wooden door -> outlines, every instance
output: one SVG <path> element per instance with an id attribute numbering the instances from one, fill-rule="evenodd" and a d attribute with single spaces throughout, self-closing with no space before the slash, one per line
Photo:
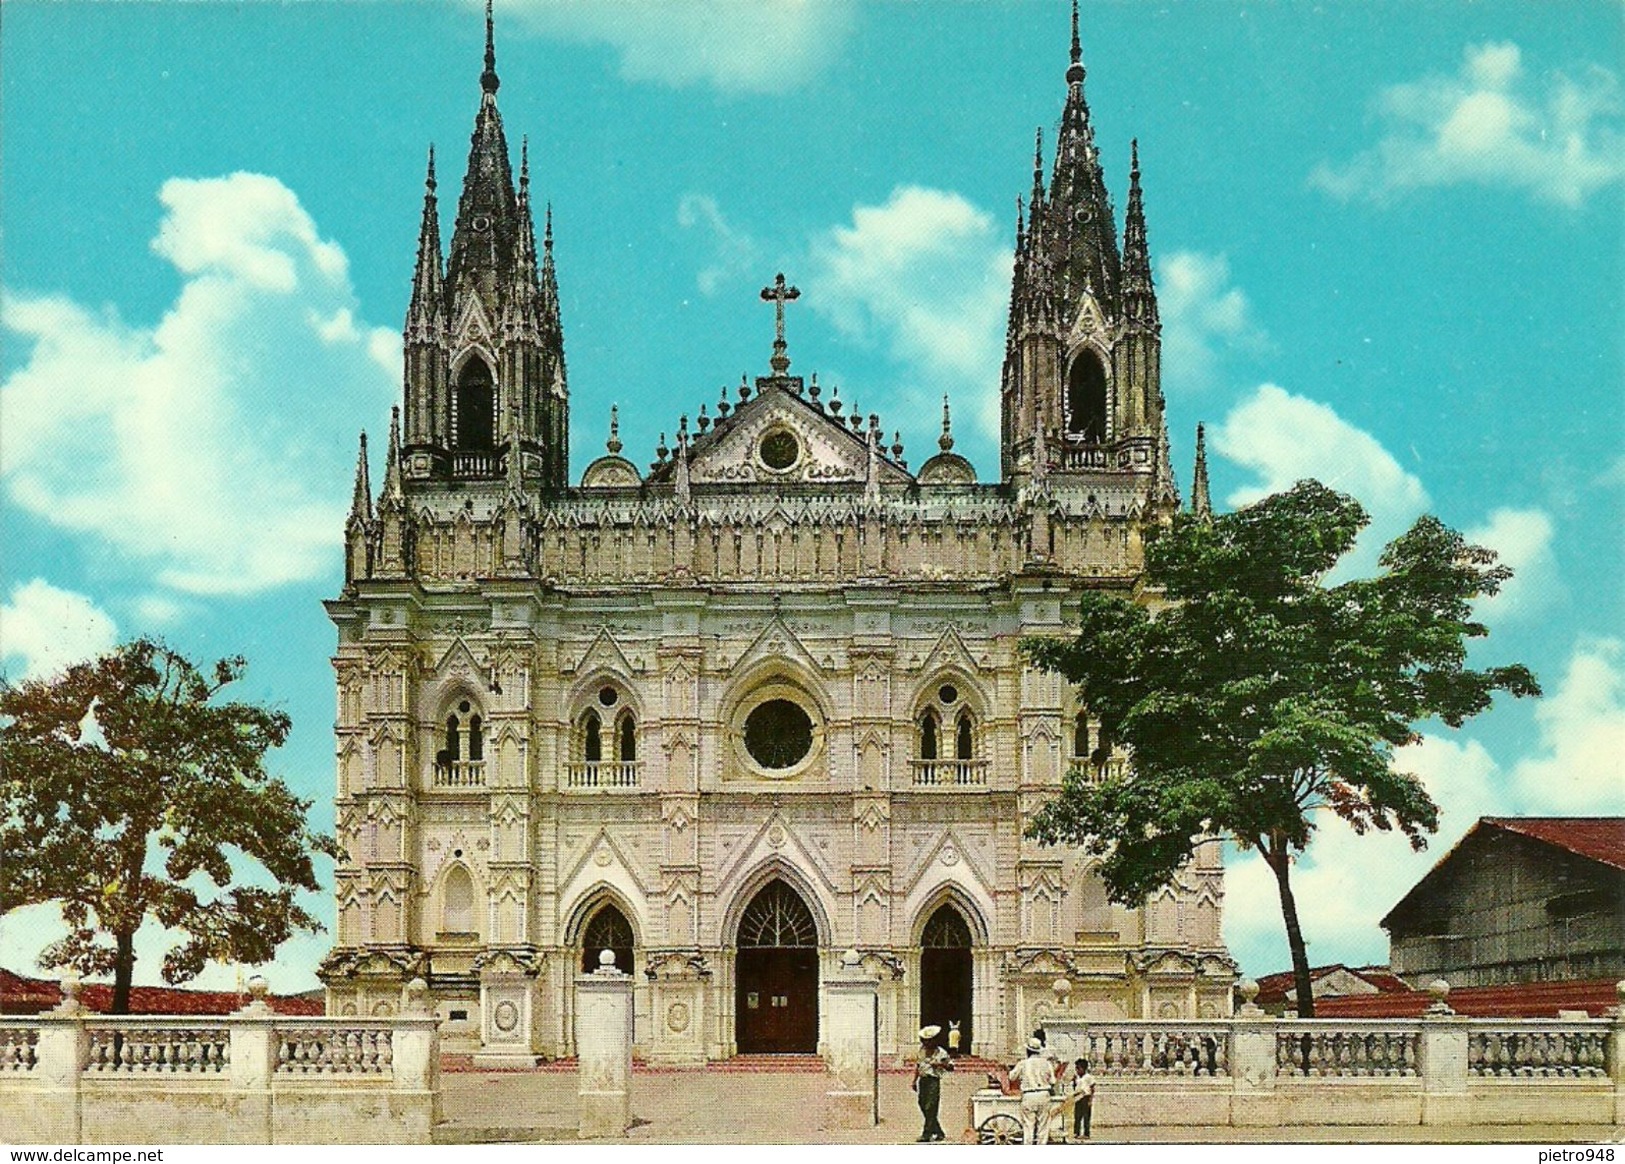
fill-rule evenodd
<path id="1" fill-rule="evenodd" d="M 773 1054 L 814 1053 L 817 1048 L 817 952 L 815 948 L 762 947 L 739 949 L 736 964 L 736 1040 L 740 1054 Z"/>

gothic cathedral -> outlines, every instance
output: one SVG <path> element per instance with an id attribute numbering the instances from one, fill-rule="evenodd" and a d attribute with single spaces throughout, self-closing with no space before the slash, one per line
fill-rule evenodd
<path id="1" fill-rule="evenodd" d="M 650 1062 L 696 1062 L 744 1053 L 817 1053 L 824 982 L 850 947 L 881 980 L 881 1053 L 905 1051 L 924 1022 L 958 1030 L 962 1049 L 1005 1055 L 1057 1008 L 1097 1019 L 1228 1014 L 1235 969 L 1221 941 L 1222 870 L 1217 842 L 1206 844 L 1178 882 L 1132 910 L 1110 903 L 1085 854 L 1024 840 L 1023 824 L 1073 766 L 1098 775 L 1123 769 L 1063 680 L 1023 664 L 1021 637 L 1066 634 L 1083 590 L 1137 591 L 1145 535 L 1178 510 L 1159 378 L 1159 329 L 1135 152 L 1121 244 L 1090 121 L 1075 11 L 1065 100 L 1047 183 L 1041 140 L 1016 250 L 1002 381 L 1000 479 L 984 484 L 954 447 L 946 404 L 938 452 L 913 471 L 879 424 L 790 371 L 783 308 L 798 292 L 780 277 L 762 291 L 779 315 L 768 373 L 677 420 L 646 470 L 625 457 L 613 424 L 606 452 L 570 480 L 568 385 L 550 215 L 537 248 L 527 157 L 515 180 L 501 116 L 489 14 L 480 101 L 447 258 L 443 256 L 432 153 L 405 336 L 404 402 L 391 421 L 383 489 L 373 498 L 364 442 L 346 534 L 345 588 L 327 607 L 337 629 L 337 936 L 322 972 L 331 1014 L 389 1014 L 410 977 L 429 981 L 448 1047 L 497 1065 L 573 1054 L 573 979 L 608 950 L 636 982 L 635 1043 Z M 1200 450 L 1191 504 L 1207 505 Z"/>

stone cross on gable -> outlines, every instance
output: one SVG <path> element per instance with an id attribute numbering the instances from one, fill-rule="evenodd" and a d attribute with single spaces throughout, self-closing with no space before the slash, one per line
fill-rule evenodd
<path id="1" fill-rule="evenodd" d="M 775 303 L 775 338 L 770 365 L 776 377 L 784 377 L 790 365 L 785 338 L 785 304 L 800 298 L 799 288 L 786 285 L 785 277 L 782 272 L 777 274 L 774 283 L 761 291 L 761 299 Z"/>

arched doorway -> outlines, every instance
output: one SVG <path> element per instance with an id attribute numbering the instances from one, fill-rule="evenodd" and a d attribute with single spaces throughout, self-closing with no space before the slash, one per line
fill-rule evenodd
<path id="1" fill-rule="evenodd" d="M 602 951 L 608 949 L 614 953 L 616 968 L 626 974 L 633 974 L 633 931 L 626 917 L 613 903 L 605 903 L 593 913 L 583 931 L 582 944 L 582 972 L 595 972 L 600 966 L 599 958 Z"/>
<path id="2" fill-rule="evenodd" d="M 945 1045 L 953 1025 L 957 1025 L 960 1033 L 957 1051 L 969 1053 L 972 1042 L 973 985 L 972 935 L 963 915 L 951 904 L 943 904 L 927 920 L 921 936 L 920 1013 L 922 1026 L 935 1025 L 942 1027 Z"/>
<path id="3" fill-rule="evenodd" d="M 816 924 L 806 902 L 785 882 L 775 879 L 755 895 L 741 915 L 736 943 L 736 1042 L 739 1053 L 777 1054 L 810 1053 L 817 1051 L 819 985 Z"/>

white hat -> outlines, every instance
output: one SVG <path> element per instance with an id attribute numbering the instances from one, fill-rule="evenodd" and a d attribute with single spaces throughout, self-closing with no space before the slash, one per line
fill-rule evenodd
<path id="1" fill-rule="evenodd" d="M 936 1037 L 940 1033 L 942 1028 L 938 1025 L 930 1025 L 924 1027 L 919 1030 L 919 1037 L 920 1041 L 924 1042 Z"/>
<path id="2" fill-rule="evenodd" d="M 1028 1052 L 1033 1053 L 1041 1052 L 1045 1046 L 1036 1038 L 1028 1038 L 1026 1045 Z"/>

